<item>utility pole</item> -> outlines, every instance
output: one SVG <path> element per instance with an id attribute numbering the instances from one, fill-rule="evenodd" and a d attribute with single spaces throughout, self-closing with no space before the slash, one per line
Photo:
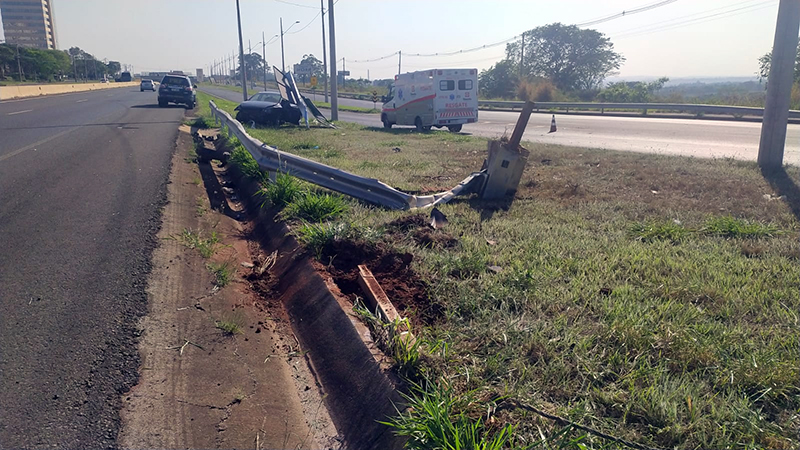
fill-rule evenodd
<path id="1" fill-rule="evenodd" d="M 238 25 L 239 43 L 240 61 L 241 75 L 241 79 L 243 91 L 243 101 L 247 101 L 248 97 L 247 90 L 247 85 L 245 65 L 242 33 L 240 13 L 239 0 L 236 1 L 237 9 L 237 17 Z"/>
<path id="2" fill-rule="evenodd" d="M 769 75 L 768 79 L 766 100 L 763 117 L 758 159 L 758 163 L 762 170 L 775 170 L 781 168 L 783 160 L 794 68 L 800 28 L 800 0 L 780 0 Z"/>
<path id="3" fill-rule="evenodd" d="M 280 28 L 281 48 L 282 68 L 282 72 L 286 73 L 285 67 L 284 46 L 284 38 L 283 40 L 284 33 L 282 23 L 282 16 L 280 19 Z"/>
<path id="4" fill-rule="evenodd" d="M 337 73 L 336 68 L 337 64 L 335 44 L 335 32 L 334 9 L 334 0 L 328 0 L 328 5 L 330 40 L 330 57 L 331 65 L 330 69 L 331 85 L 331 96 L 330 100 L 331 106 L 331 121 L 338 121 L 338 100 L 337 77 Z"/>
<path id="5" fill-rule="evenodd" d="M 262 30 L 262 58 L 263 74 L 264 90 L 268 89 L 267 88 L 267 68 L 266 63 L 267 65 L 265 54 L 266 41 L 265 38 L 265 34 Z"/>
<path id="6" fill-rule="evenodd" d="M 519 72 L 520 78 L 521 78 L 523 74 L 524 60 L 524 47 L 525 43 L 524 36 L 525 33 L 523 31 L 521 38 L 521 46 L 520 63 L 520 67 Z"/>
<path id="7" fill-rule="evenodd" d="M 21 62 L 19 50 L 19 44 L 17 44 L 16 48 L 16 52 L 18 69 L 18 73 L 19 81 L 21 82 L 23 76 L 21 66 Z"/>
<path id="8" fill-rule="evenodd" d="M 321 8 L 322 39 L 323 47 L 323 67 L 324 89 L 324 102 L 328 104 L 328 87 L 327 64 L 327 55 L 325 35 L 325 21 L 324 0 L 320 0 Z"/>
<path id="9" fill-rule="evenodd" d="M 402 55 L 402 51 L 398 51 L 398 75 L 401 74 L 401 67 Z"/>

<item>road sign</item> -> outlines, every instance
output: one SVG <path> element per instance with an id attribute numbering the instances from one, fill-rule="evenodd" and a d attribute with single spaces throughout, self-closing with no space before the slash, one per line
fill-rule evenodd
<path id="1" fill-rule="evenodd" d="M 344 71 L 338 71 L 339 76 L 350 76 L 350 71 L 342 70 Z"/>
<path id="2" fill-rule="evenodd" d="M 311 86 L 313 87 L 317 86 L 318 82 L 318 80 L 317 76 L 311 76 L 310 81 Z"/>
<path id="3" fill-rule="evenodd" d="M 378 95 L 377 91 L 373 91 L 372 95 L 372 99 L 373 103 L 376 103 L 378 100 Z"/>
<path id="4" fill-rule="evenodd" d="M 294 67 L 294 71 L 295 75 L 311 75 L 313 72 L 313 67 L 307 64 L 295 64 Z"/>

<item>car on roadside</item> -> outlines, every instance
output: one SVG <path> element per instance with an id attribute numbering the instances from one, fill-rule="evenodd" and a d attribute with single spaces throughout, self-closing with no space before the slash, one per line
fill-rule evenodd
<path id="1" fill-rule="evenodd" d="M 197 86 L 193 85 L 189 77 L 185 75 L 173 74 L 169 74 L 164 76 L 160 84 L 158 91 L 158 103 L 159 107 L 166 107 L 170 103 L 181 104 L 186 105 L 188 109 L 193 109 L 196 103 L 196 90 Z"/>
<path id="2" fill-rule="evenodd" d="M 259 124 L 270 126 L 279 126 L 283 123 L 291 123 L 299 126 L 302 115 L 300 109 L 282 97 L 280 93 L 271 91 L 265 91 L 255 94 L 246 101 L 242 103 L 235 108 L 236 114 L 236 120 L 243 123 L 252 122 Z"/>
<path id="3" fill-rule="evenodd" d="M 150 90 L 155 92 L 156 88 L 155 89 L 155 84 L 152 80 L 148 80 L 146 79 L 141 81 L 140 88 L 140 92 L 142 92 L 145 90 Z"/>

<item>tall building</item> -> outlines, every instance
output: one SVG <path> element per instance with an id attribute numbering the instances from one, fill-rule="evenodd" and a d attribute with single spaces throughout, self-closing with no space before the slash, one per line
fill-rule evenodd
<path id="1" fill-rule="evenodd" d="M 55 22 L 52 0 L 0 0 L 0 13 L 2 19 L 6 43 L 19 45 L 25 47 L 45 49 L 57 49 L 57 44 Z"/>

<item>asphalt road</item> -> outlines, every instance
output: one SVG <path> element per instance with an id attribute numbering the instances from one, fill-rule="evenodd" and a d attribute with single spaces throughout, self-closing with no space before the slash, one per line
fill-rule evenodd
<path id="1" fill-rule="evenodd" d="M 732 157 L 744 160 L 756 160 L 762 124 L 753 122 L 687 119 L 600 116 L 556 115 L 558 132 L 549 134 L 551 114 L 532 114 L 523 139 L 530 142 L 625 151 L 643 152 L 711 158 Z M 510 135 L 519 116 L 519 112 L 479 111 L 479 123 L 464 126 L 461 132 L 486 137 L 498 137 L 506 133 Z M 800 166 L 800 125 L 790 124 L 788 128 L 784 162 Z M 382 126 L 378 115 L 339 111 L 339 119 L 369 126 Z M 203 87 L 202 90 L 233 101 L 241 101 L 241 95 L 228 90 Z M 349 99 L 339 99 L 340 104 L 373 108 L 371 102 Z"/>
<path id="2" fill-rule="evenodd" d="M 119 427 L 120 395 L 136 382 L 139 358 L 134 341 L 137 320 L 147 309 L 145 288 L 168 177 L 178 126 L 185 111 L 181 108 L 157 109 L 155 93 L 121 88 L 110 90 L 0 102 L 0 288 L 0 448 L 54 447 L 59 448 L 113 448 Z"/>

